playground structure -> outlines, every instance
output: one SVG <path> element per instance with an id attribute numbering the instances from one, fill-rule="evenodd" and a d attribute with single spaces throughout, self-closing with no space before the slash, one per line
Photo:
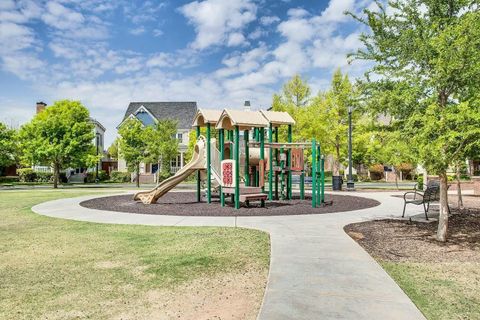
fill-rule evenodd
<path id="1" fill-rule="evenodd" d="M 218 190 L 221 206 L 225 206 L 227 197 L 230 197 L 235 209 L 239 209 L 242 202 L 249 206 L 250 201 L 261 201 L 262 208 L 265 204 L 265 200 L 291 200 L 293 187 L 292 176 L 299 175 L 300 200 L 305 199 L 305 179 L 306 171 L 304 161 L 306 149 L 311 150 L 311 176 L 312 208 L 325 204 L 324 161 L 320 146 L 313 138 L 311 142 L 293 142 L 292 127 L 295 123 L 294 119 L 286 112 L 267 111 L 213 110 L 198 109 L 192 125 L 196 130 L 197 140 L 191 161 L 175 175 L 161 182 L 151 191 L 138 192 L 133 198 L 147 204 L 155 203 L 159 198 L 196 171 L 196 201 L 201 202 L 201 182 L 203 177 L 206 182 L 206 202 L 211 203 L 214 189 Z M 287 142 L 279 142 L 279 129 L 283 126 L 287 126 Z M 218 131 L 218 140 L 212 137 L 212 128 Z M 266 175 L 268 179 L 268 190 L 265 190 L 265 179 Z M 206 136 L 201 135 L 201 128 L 205 128 Z M 211 180 L 219 186 L 214 187 Z"/>

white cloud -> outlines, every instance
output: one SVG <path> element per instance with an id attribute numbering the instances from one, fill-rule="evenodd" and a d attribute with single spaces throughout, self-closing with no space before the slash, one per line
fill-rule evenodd
<path id="1" fill-rule="evenodd" d="M 321 15 L 321 19 L 325 22 L 344 22 L 349 18 L 343 13 L 346 11 L 353 10 L 355 4 L 354 0 L 330 0 L 328 7 L 323 11 Z"/>
<path id="2" fill-rule="evenodd" d="M 280 18 L 276 16 L 264 16 L 260 18 L 260 22 L 262 25 L 267 26 L 280 21 Z"/>
<path id="3" fill-rule="evenodd" d="M 145 29 L 143 26 L 139 26 L 139 27 L 129 30 L 129 33 L 133 35 L 139 35 L 145 33 L 146 30 Z"/>
<path id="4" fill-rule="evenodd" d="M 291 17 L 298 18 L 302 18 L 311 14 L 306 10 L 302 8 L 292 8 L 287 11 L 287 15 Z"/>
<path id="5" fill-rule="evenodd" d="M 159 37 L 163 35 L 165 33 L 160 29 L 155 29 L 153 30 L 153 34 L 155 37 Z"/>
<path id="6" fill-rule="evenodd" d="M 242 33 L 238 32 L 234 32 L 236 33 L 231 33 L 228 38 L 227 46 L 231 47 L 236 46 L 242 45 L 243 44 L 247 44 L 245 38 Z"/>
<path id="7" fill-rule="evenodd" d="M 201 50 L 216 45 L 227 44 L 231 40 L 234 42 L 240 38 L 237 34 L 232 40 L 230 35 L 238 33 L 256 18 L 256 14 L 257 6 L 250 0 L 231 0 L 227 1 L 219 0 L 205 0 L 203 1 L 195 1 L 187 4 L 181 7 L 180 11 L 194 27 L 196 32 L 196 38 L 191 45 L 192 48 Z"/>
<path id="8" fill-rule="evenodd" d="M 62 30 L 69 30 L 74 28 L 78 28 L 85 20 L 84 16 L 80 13 L 70 9 L 57 2 L 53 1 L 49 1 L 46 5 L 46 12 L 42 16 L 43 21 L 48 25 L 54 28 Z"/>

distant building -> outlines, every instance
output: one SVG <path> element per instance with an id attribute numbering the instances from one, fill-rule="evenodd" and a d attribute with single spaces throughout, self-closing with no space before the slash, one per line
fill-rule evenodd
<path id="1" fill-rule="evenodd" d="M 171 160 L 170 167 L 170 173 L 175 173 L 183 167 L 185 163 L 185 154 L 188 150 L 189 136 L 193 119 L 197 111 L 197 102 L 131 102 L 126 111 L 122 122 L 118 125 L 117 129 L 128 119 L 137 119 L 141 121 L 143 125 L 148 126 L 153 125 L 159 121 L 166 120 L 173 120 L 177 122 L 177 130 L 176 137 L 179 142 L 179 151 L 178 156 Z M 142 163 L 140 166 L 141 182 L 155 182 L 155 175 L 159 169 L 158 164 L 154 163 Z M 128 172 L 127 165 L 124 159 L 118 158 L 118 171 Z"/>

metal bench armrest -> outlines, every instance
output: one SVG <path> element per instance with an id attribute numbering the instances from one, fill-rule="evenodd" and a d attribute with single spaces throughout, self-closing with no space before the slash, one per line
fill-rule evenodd
<path id="1" fill-rule="evenodd" d="M 416 197 L 417 195 L 422 197 L 423 199 L 424 194 L 417 191 L 409 191 L 404 194 L 404 201 L 407 201 L 407 195 L 409 194 L 413 194 L 414 196 L 414 198 L 412 199 L 416 200 Z"/>

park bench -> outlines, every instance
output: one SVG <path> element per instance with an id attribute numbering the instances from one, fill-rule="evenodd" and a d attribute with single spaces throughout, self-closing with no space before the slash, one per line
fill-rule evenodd
<path id="1" fill-rule="evenodd" d="M 426 189 L 422 192 L 416 189 L 416 185 L 414 191 L 409 191 L 404 194 L 404 206 L 403 210 L 402 219 L 404 217 L 407 204 L 423 205 L 426 220 L 428 220 L 428 213 L 430 206 L 431 202 L 436 202 L 440 200 L 440 187 L 437 181 L 428 184 Z M 450 212 L 449 206 L 448 211 Z M 411 195 L 414 197 L 409 197 Z"/>

